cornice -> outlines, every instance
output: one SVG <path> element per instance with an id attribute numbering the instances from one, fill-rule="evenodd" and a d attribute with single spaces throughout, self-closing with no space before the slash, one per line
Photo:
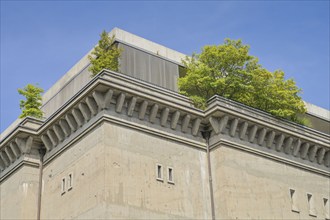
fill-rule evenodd
<path id="1" fill-rule="evenodd" d="M 249 107 L 218 97 L 212 98 L 206 111 L 194 108 L 191 101 L 186 97 L 174 92 L 134 78 L 126 75 L 106 70 L 103 70 L 67 102 L 48 118 L 44 121 L 34 121 L 28 118 L 24 121 L 11 133 L 2 140 L 0 146 L 0 170 L 5 171 L 22 155 L 26 155 L 33 148 L 39 147 L 46 149 L 46 160 L 54 158 L 64 149 L 79 138 L 96 124 L 106 121 L 137 130 L 171 139 L 201 149 L 205 149 L 205 142 L 202 138 L 200 131 L 207 129 L 212 129 L 212 136 L 226 135 L 239 141 L 243 141 L 247 147 L 251 144 L 256 144 L 271 150 L 279 156 L 292 155 L 308 162 L 317 167 L 322 166 L 328 170 L 330 158 L 329 135 L 328 135 L 281 120 L 276 119 L 269 115 Z M 282 161 L 287 164 L 287 159 Z M 303 166 L 301 162 L 298 166 Z"/>
<path id="2" fill-rule="evenodd" d="M 205 117 L 207 118 L 211 116 L 218 116 L 222 113 L 228 113 L 245 119 L 250 121 L 254 121 L 267 127 L 270 127 L 285 131 L 293 135 L 306 135 L 310 137 L 315 140 L 321 140 L 328 144 L 330 143 L 330 135 L 302 125 L 297 124 L 293 122 L 283 119 L 276 118 L 270 114 L 261 110 L 259 110 L 231 100 L 216 95 L 208 100 L 208 107 L 205 113 Z"/>
<path id="3" fill-rule="evenodd" d="M 0 173 L 0 183 L 2 182 L 6 179 L 13 173 L 17 170 L 21 168 L 23 165 L 27 165 L 33 167 L 39 167 L 40 161 L 39 159 L 29 157 L 25 156 L 23 156 L 21 157 L 13 163 L 6 169 Z"/>
<path id="4" fill-rule="evenodd" d="M 52 115 L 44 121 L 38 127 L 32 126 L 27 128 L 24 121 L 9 135 L 2 140 L 0 147 L 0 170 L 4 171 L 11 168 L 11 165 L 23 155 L 27 154 L 38 141 L 42 142 L 42 147 L 46 148 L 47 152 L 45 157 L 60 148 L 70 139 L 87 129 L 86 124 L 102 111 L 109 115 L 114 114 L 111 118 L 111 122 L 116 122 L 115 118 L 126 117 L 126 123 L 120 122 L 124 126 L 142 130 L 149 133 L 158 134 L 163 137 L 201 148 L 205 147 L 203 140 L 198 132 L 200 128 L 203 115 L 202 111 L 193 108 L 191 102 L 185 97 L 176 93 L 155 86 L 121 74 L 107 71 L 103 71 L 93 79 L 82 89 Z M 143 126 L 144 121 L 155 127 L 153 129 Z M 127 122 L 135 120 L 135 126 Z M 108 115 L 105 119 L 110 120 Z"/>
<path id="5" fill-rule="evenodd" d="M 35 135 L 37 134 L 37 130 L 43 125 L 44 121 L 42 120 L 31 117 L 27 116 L 29 117 L 26 117 L 10 131 L 4 135 L 2 137 L 1 135 L 0 146 L 1 146 L 7 142 L 5 141 L 7 141 L 18 135 L 20 133 L 34 134 Z"/>
<path id="6" fill-rule="evenodd" d="M 254 125 L 258 126 L 258 129 L 263 128 L 267 129 L 267 135 L 271 130 L 277 133 L 281 133 L 287 137 L 288 136 L 297 139 L 301 139 L 315 144 L 324 146 L 330 149 L 330 136 L 324 133 L 290 122 L 272 117 L 270 114 L 257 110 L 253 112 L 253 108 L 247 107 L 241 104 L 229 101 L 223 98 L 216 97 L 216 101 L 209 107 L 205 113 L 205 117 L 210 123 L 211 127 L 215 133 L 219 133 L 220 123 L 217 121 L 223 118 L 222 123 L 226 122 L 225 126 L 229 126 L 224 116 L 228 116 L 231 121 L 234 117 L 238 120 L 240 125 L 235 125 L 237 126 L 235 129 L 239 130 L 241 123 L 246 122 L 250 126 Z M 224 127 L 220 128 L 223 129 Z"/>
<path id="7" fill-rule="evenodd" d="M 288 158 L 295 166 L 304 167 L 313 166 L 326 172 L 329 173 L 330 159 L 330 152 L 329 139 L 328 135 L 308 129 L 297 129 L 297 126 L 289 127 L 287 122 L 265 116 L 264 118 L 262 112 L 252 112 L 247 108 L 238 109 L 236 105 L 231 105 L 218 99 L 214 102 L 212 107 L 208 109 L 205 116 L 208 120 L 210 124 L 210 128 L 212 132 L 211 137 L 211 144 L 215 144 L 222 141 L 229 139 L 233 142 L 243 144 L 248 149 L 258 149 L 268 155 L 276 155 L 283 158 L 283 162 L 286 162 Z"/>
<path id="8" fill-rule="evenodd" d="M 238 149 L 242 151 L 257 155 L 263 157 L 285 164 L 315 173 L 325 176 L 330 177 L 330 173 L 328 168 L 319 164 L 314 163 L 308 160 L 303 159 L 289 154 L 283 154 L 280 152 L 260 146 L 255 144 L 247 143 L 243 141 L 239 141 L 233 138 L 229 137 L 223 137 L 217 136 L 219 137 L 213 137 L 210 148 L 212 152 L 221 147 L 228 147 Z"/>
<path id="9" fill-rule="evenodd" d="M 103 110 L 96 116 L 87 123 L 75 134 L 71 136 L 67 139 L 61 143 L 44 156 L 44 162 L 46 166 L 50 161 L 54 159 L 73 144 L 80 140 L 85 135 L 102 124 L 107 123 L 113 124 L 125 127 L 133 130 L 142 132 L 176 142 L 185 145 L 185 146 L 194 148 L 199 150 L 206 151 L 206 146 L 204 142 L 198 140 L 191 140 L 189 137 L 179 136 L 175 134 L 164 131 L 161 131 L 155 127 L 151 127 L 146 124 L 137 123 L 133 121 L 127 120 L 125 118 L 120 118 L 111 114 L 107 110 Z"/>

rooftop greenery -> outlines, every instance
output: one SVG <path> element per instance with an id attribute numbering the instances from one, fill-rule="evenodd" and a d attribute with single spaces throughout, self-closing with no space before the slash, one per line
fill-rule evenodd
<path id="1" fill-rule="evenodd" d="M 42 98 L 41 93 L 45 92 L 44 91 L 44 90 L 36 85 L 29 84 L 24 87 L 25 88 L 19 89 L 18 90 L 19 94 L 24 96 L 26 100 L 20 100 L 20 107 L 22 110 L 22 112 L 19 118 L 23 118 L 29 116 L 37 118 L 41 118 L 43 117 L 43 113 L 40 109 L 40 108 L 42 104 Z"/>
<path id="2" fill-rule="evenodd" d="M 284 71 L 278 70 L 271 72 L 260 65 L 257 58 L 249 54 L 249 46 L 243 44 L 241 40 L 234 40 L 226 39 L 222 45 L 218 45 L 204 46 L 200 54 L 194 54 L 190 57 L 186 57 L 183 63 L 186 68 L 186 75 L 178 79 L 178 84 L 180 93 L 191 98 L 197 108 L 206 109 L 206 101 L 214 95 L 218 95 L 267 112 L 277 117 L 287 119 L 300 124 L 308 125 L 308 121 L 300 116 L 306 112 L 306 108 L 300 94 L 302 90 L 297 87 L 294 79 L 285 79 Z"/>
<path id="3" fill-rule="evenodd" d="M 107 69 L 112 70 L 118 72 L 119 68 L 119 58 L 121 54 L 122 50 L 115 44 L 115 36 L 110 37 L 108 33 L 104 30 L 100 35 L 100 39 L 97 46 L 96 46 L 92 52 L 88 57 L 90 61 L 91 64 L 88 70 L 92 72 L 92 77 L 96 75 L 98 73 L 103 69 Z"/>

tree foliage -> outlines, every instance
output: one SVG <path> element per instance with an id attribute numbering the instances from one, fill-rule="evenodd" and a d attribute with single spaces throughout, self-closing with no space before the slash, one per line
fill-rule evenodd
<path id="1" fill-rule="evenodd" d="M 23 118 L 29 116 L 31 116 L 37 118 L 41 118 L 43 117 L 43 113 L 40 109 L 40 108 L 42 104 L 42 98 L 41 93 L 45 92 L 44 91 L 43 89 L 37 86 L 30 84 L 29 84 L 22 89 L 18 89 L 19 94 L 24 96 L 26 100 L 20 100 L 20 107 L 22 110 L 22 112 L 19 118 Z"/>
<path id="2" fill-rule="evenodd" d="M 94 49 L 91 54 L 93 54 L 88 56 L 88 57 L 91 63 L 91 65 L 88 70 L 92 72 L 92 76 L 94 76 L 98 73 L 103 69 L 107 69 L 115 71 L 118 71 L 119 67 L 119 58 L 121 54 L 121 49 L 117 47 L 118 46 L 114 44 L 115 36 L 110 37 L 108 33 L 104 30 L 100 35 L 101 39 L 99 40 L 98 44 Z"/>
<path id="3" fill-rule="evenodd" d="M 271 72 L 262 67 L 258 62 L 256 57 L 249 55 L 249 46 L 242 44 L 242 40 L 234 40 L 226 39 L 223 45 L 213 46 L 205 46 L 200 54 L 195 54 L 191 57 L 187 57 L 183 62 L 187 71 L 184 77 L 179 78 L 178 85 L 181 93 L 190 97 L 197 107 L 204 109 L 206 106 L 206 101 L 211 97 L 216 94 L 226 98 L 234 100 L 255 108 L 268 112 L 275 116 L 288 119 L 300 123 L 302 122 L 297 116 L 306 112 L 305 106 L 300 96 L 301 89 L 297 87 L 293 79 L 286 80 L 283 71 L 279 70 Z"/>

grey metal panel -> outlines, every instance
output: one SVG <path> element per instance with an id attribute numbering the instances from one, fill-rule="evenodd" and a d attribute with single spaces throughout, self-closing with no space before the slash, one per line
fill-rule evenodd
<path id="1" fill-rule="evenodd" d="M 148 81 L 149 77 L 149 57 L 150 55 L 144 52 L 136 50 L 135 53 L 135 57 L 134 55 L 135 61 L 135 71 L 136 77 L 143 80 Z"/>
<path id="2" fill-rule="evenodd" d="M 134 66 L 135 59 L 134 57 L 135 55 L 134 50 L 132 50 L 132 48 L 125 46 L 127 45 L 119 44 L 119 47 L 122 48 L 122 52 L 120 61 L 120 65 L 119 72 L 120 72 L 124 73 L 128 75 L 135 76 L 134 68 L 135 64 Z"/>
<path id="3" fill-rule="evenodd" d="M 174 64 L 169 62 L 165 62 L 165 87 L 170 89 L 173 90 L 177 91 L 177 81 L 179 74 L 178 70 L 178 66 Z"/>
<path id="4" fill-rule="evenodd" d="M 120 61 L 120 72 L 155 84 L 171 90 L 178 91 L 177 86 L 177 80 L 179 76 L 179 71 L 178 64 L 173 63 L 158 56 L 150 54 L 132 47 L 119 43 L 119 47 L 123 49 L 122 55 Z"/>
<path id="5" fill-rule="evenodd" d="M 164 86 L 165 84 L 165 76 L 166 72 L 165 65 L 165 61 L 163 62 L 161 62 L 160 67 L 161 65 L 161 69 L 159 74 L 160 78 L 159 81 L 160 79 L 160 85 L 164 87 L 166 86 Z"/>
<path id="6" fill-rule="evenodd" d="M 151 77 L 150 78 L 150 82 L 156 84 L 160 83 L 160 74 L 162 69 L 162 65 L 163 61 L 158 58 L 154 56 L 150 56 L 150 73 Z"/>

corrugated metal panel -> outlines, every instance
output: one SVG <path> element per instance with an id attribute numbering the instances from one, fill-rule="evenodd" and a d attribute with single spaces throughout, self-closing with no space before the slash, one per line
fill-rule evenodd
<path id="1" fill-rule="evenodd" d="M 155 84 L 171 90 L 178 91 L 177 86 L 177 80 L 179 76 L 179 69 L 177 64 L 171 62 L 154 55 L 145 52 L 129 46 L 119 43 L 119 47 L 123 49 L 123 50 L 120 62 L 120 72 Z"/>

